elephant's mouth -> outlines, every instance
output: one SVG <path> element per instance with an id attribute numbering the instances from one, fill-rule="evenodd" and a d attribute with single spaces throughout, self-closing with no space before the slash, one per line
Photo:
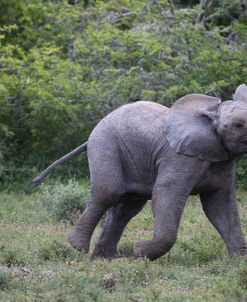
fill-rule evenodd
<path id="1" fill-rule="evenodd" d="M 244 154 L 247 153 L 247 137 L 243 137 L 245 138 L 241 139 L 238 143 L 234 144 L 232 148 L 231 149 L 232 151 L 230 152 L 234 155 Z"/>
<path id="2" fill-rule="evenodd" d="M 240 146 L 238 150 L 238 153 L 241 154 L 246 154 L 247 152 L 247 144 Z"/>

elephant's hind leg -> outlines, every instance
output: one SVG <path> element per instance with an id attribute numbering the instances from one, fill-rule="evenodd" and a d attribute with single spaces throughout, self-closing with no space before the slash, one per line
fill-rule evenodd
<path id="1" fill-rule="evenodd" d="M 90 240 L 93 232 L 97 224 L 107 209 L 107 207 L 102 205 L 96 204 L 92 202 L 89 202 L 86 208 L 83 213 L 80 217 L 75 227 L 69 232 L 67 236 L 67 240 L 74 248 L 79 250 L 83 250 L 88 253 L 90 242 Z"/>
<path id="2" fill-rule="evenodd" d="M 133 217 L 139 213 L 147 201 L 147 199 L 141 196 L 133 195 L 127 195 L 122 198 L 120 203 L 116 206 L 112 207 L 108 210 L 105 224 L 101 234 L 97 242 L 94 250 L 92 255 L 92 259 L 102 257 L 110 259 L 115 257 L 117 252 L 117 245 L 124 230 L 127 224 Z"/>
<path id="3" fill-rule="evenodd" d="M 92 136 L 88 145 L 88 156 L 91 180 L 90 197 L 87 207 L 79 219 L 76 225 L 69 233 L 67 238 L 69 243 L 75 248 L 79 250 L 84 250 L 88 253 L 91 237 L 93 232 L 100 219 L 109 208 L 119 203 L 120 199 L 124 194 L 124 184 L 122 172 L 122 167 L 119 158 L 118 150 L 114 144 L 107 145 L 102 132 L 103 137 L 99 133 Z"/>

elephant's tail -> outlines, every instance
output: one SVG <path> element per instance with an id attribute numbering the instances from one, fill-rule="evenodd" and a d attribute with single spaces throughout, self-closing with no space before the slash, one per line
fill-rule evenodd
<path id="1" fill-rule="evenodd" d="M 79 146 L 75 149 L 65 155 L 48 166 L 45 170 L 41 172 L 39 176 L 38 176 L 32 180 L 32 184 L 35 186 L 41 184 L 46 176 L 50 173 L 50 171 L 54 169 L 57 166 L 71 159 L 87 149 L 87 142 L 85 142 L 85 143 Z"/>

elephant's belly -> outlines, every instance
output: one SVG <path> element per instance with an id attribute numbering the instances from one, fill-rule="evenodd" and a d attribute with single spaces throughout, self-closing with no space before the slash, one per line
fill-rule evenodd
<path id="1" fill-rule="evenodd" d="M 193 189 L 191 193 L 191 195 L 195 195 L 206 192 L 212 191 L 222 186 L 222 181 L 219 177 L 218 175 L 211 175 L 207 177 L 205 177 L 199 182 L 198 183 Z"/>
<path id="2" fill-rule="evenodd" d="M 148 199 L 151 199 L 153 187 L 153 184 L 149 183 L 145 183 L 130 181 L 126 181 L 125 184 L 125 188 L 126 194 L 134 194 L 142 196 L 144 196 Z"/>
<path id="3" fill-rule="evenodd" d="M 235 165 L 235 161 L 229 160 L 231 161 L 226 162 L 222 162 L 211 164 L 211 166 L 206 170 L 204 174 L 193 189 L 191 194 L 197 194 L 212 191 L 217 189 L 226 187 L 227 186 L 232 183 L 232 179 L 234 178 Z"/>

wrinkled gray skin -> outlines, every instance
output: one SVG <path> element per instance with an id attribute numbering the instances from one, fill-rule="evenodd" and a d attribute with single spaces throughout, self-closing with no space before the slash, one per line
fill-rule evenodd
<path id="1" fill-rule="evenodd" d="M 140 257 L 147 256 L 151 261 L 163 255 L 171 249 L 176 240 L 179 223 L 186 202 L 190 194 L 199 194 L 205 214 L 222 237 L 230 255 L 246 255 L 246 246 L 240 223 L 236 201 L 234 184 L 235 178 L 235 157 L 247 152 L 247 89 L 246 85 L 240 85 L 234 94 L 233 101 L 228 101 L 221 103 L 219 99 L 198 94 L 185 96 L 176 102 L 170 109 L 161 105 L 150 102 L 138 102 L 122 106 L 105 117 L 95 128 L 91 134 L 87 144 L 88 156 L 91 178 L 91 192 L 87 207 L 74 228 L 69 233 L 67 239 L 74 248 L 88 252 L 91 236 L 102 215 L 107 211 L 106 221 L 102 232 L 93 252 L 92 258 L 99 257 L 112 258 L 116 256 L 118 242 L 126 225 L 143 207 L 151 197 L 154 220 L 154 234 L 151 240 L 135 242 L 133 249 L 134 255 Z M 39 176 L 34 182 L 39 183 L 53 167 L 52 165 Z M 86 149 L 85 144 L 76 149 L 76 154 Z M 70 157 L 74 154 L 70 153 L 61 159 L 66 161 L 66 156 Z M 56 165 L 60 163 L 58 159 Z"/>

